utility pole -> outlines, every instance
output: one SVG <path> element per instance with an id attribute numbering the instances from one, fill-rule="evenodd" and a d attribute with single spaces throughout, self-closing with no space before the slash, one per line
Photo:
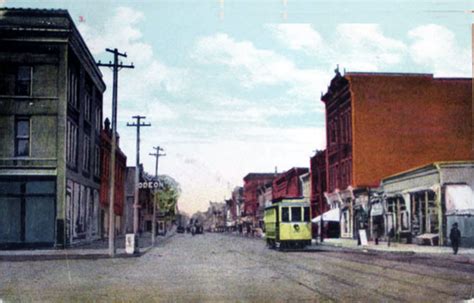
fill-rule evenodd
<path id="1" fill-rule="evenodd" d="M 126 53 L 121 53 L 115 48 L 114 50 L 107 48 L 106 51 L 114 54 L 114 62 L 105 63 L 98 62 L 96 66 L 103 67 L 110 67 L 113 71 L 113 84 L 112 107 L 112 131 L 111 154 L 110 160 L 109 197 L 109 242 L 108 240 L 109 248 L 109 256 L 114 257 L 116 252 L 115 245 L 115 219 L 114 210 L 115 188 L 115 170 L 116 144 L 117 122 L 117 97 L 118 75 L 118 71 L 123 68 L 134 68 L 133 63 L 130 65 L 123 65 L 122 62 L 118 63 L 118 56 L 127 57 Z"/>
<path id="2" fill-rule="evenodd" d="M 138 225 L 138 210 L 139 206 L 138 201 L 139 193 L 139 189 L 138 185 L 139 181 L 139 176 L 140 154 L 140 127 L 147 127 L 152 125 L 150 124 L 140 122 L 147 117 L 138 115 L 131 118 L 136 119 L 136 123 L 127 123 L 127 126 L 132 127 L 136 127 L 137 132 L 136 143 L 136 159 L 135 184 L 134 195 L 133 218 L 133 229 L 135 236 L 136 243 L 137 243 Z"/>
<path id="3" fill-rule="evenodd" d="M 156 233 L 156 210 L 157 198 L 159 190 L 159 188 L 155 188 L 155 193 L 154 198 L 153 209 L 152 230 L 152 245 L 153 247 L 155 243 Z M 159 146 L 155 147 L 153 147 L 156 151 L 156 153 L 151 153 L 148 155 L 155 156 L 156 160 L 155 169 L 155 175 L 156 181 L 159 187 L 158 171 L 158 167 L 159 157 L 162 156 L 166 156 L 166 154 L 161 154 L 160 151 L 165 151 Z"/>

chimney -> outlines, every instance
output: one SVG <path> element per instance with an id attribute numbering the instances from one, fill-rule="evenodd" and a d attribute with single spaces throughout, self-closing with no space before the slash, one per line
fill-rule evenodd
<path id="1" fill-rule="evenodd" d="M 104 126 L 107 133 L 110 133 L 110 124 L 111 124 L 109 119 L 107 117 L 104 122 Z"/>

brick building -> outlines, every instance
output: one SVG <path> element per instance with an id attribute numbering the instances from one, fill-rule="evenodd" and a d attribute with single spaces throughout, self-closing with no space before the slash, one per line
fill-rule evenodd
<path id="1" fill-rule="evenodd" d="M 295 167 L 281 174 L 273 180 L 273 201 L 284 199 L 282 198 L 299 198 L 303 197 L 303 190 L 300 178 L 300 176 L 305 174 L 309 172 L 308 168 Z"/>
<path id="2" fill-rule="evenodd" d="M 109 201 L 110 163 L 112 136 L 112 131 L 110 128 L 110 123 L 107 118 L 105 121 L 105 127 L 101 132 L 101 175 L 100 198 L 102 228 L 102 233 L 104 236 L 108 235 L 108 227 L 109 213 L 108 209 Z M 124 204 L 125 188 L 126 166 L 126 157 L 119 147 L 119 137 L 117 134 L 117 145 L 115 163 L 115 181 L 114 204 L 115 224 L 117 232 L 121 233 L 125 232 L 124 221 Z"/>
<path id="3" fill-rule="evenodd" d="M 64 10 L 15 9 L 0 8 L 0 223 L 0 246 L 52 246 L 61 247 L 83 242 L 88 242 L 99 237 L 100 137 L 102 114 L 102 95 L 105 89 L 105 84 L 92 56 L 68 12 Z"/>
<path id="4" fill-rule="evenodd" d="M 257 203 L 258 201 L 257 215 L 258 227 L 263 228 L 264 224 L 263 219 L 264 221 L 264 214 L 265 208 L 271 205 L 272 204 L 273 196 L 273 190 L 272 186 L 273 182 L 272 181 L 268 181 L 257 188 Z"/>
<path id="5" fill-rule="evenodd" d="M 337 69 L 327 92 L 322 98 L 326 108 L 327 144 L 327 192 L 326 196 L 329 203 L 337 203 L 341 209 L 341 237 L 354 237 L 359 228 L 367 228 L 368 217 L 367 212 L 371 190 L 378 187 L 382 178 L 417 166 L 439 161 L 468 160 L 474 157 L 471 140 L 472 122 L 472 78 L 435 78 L 430 74 L 362 73 L 346 73 L 343 77 Z"/>
<path id="6" fill-rule="evenodd" d="M 310 158 L 310 199 L 312 214 L 313 218 L 329 210 L 329 205 L 325 201 L 324 193 L 326 190 L 326 150 L 322 151 L 317 151 L 315 155 Z"/>
<path id="7" fill-rule="evenodd" d="M 274 178 L 279 175 L 275 173 L 250 173 L 243 178 L 244 182 L 243 191 L 244 205 L 242 217 L 246 217 L 246 222 L 254 226 L 258 226 L 258 221 L 257 217 L 258 209 L 258 191 L 259 187 L 270 182 L 273 182 Z"/>

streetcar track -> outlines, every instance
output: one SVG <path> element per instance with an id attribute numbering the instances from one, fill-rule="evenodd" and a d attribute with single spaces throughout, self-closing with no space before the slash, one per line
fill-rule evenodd
<path id="1" fill-rule="evenodd" d="M 409 287 L 417 286 L 424 289 L 428 292 L 437 293 L 445 297 L 459 299 L 459 294 L 455 292 L 450 292 L 424 284 L 417 283 L 413 281 L 409 282 L 391 275 L 382 273 L 373 273 L 369 271 L 335 263 L 330 264 L 341 269 L 357 273 L 363 276 L 377 278 L 382 277 L 387 279 Z M 404 274 L 409 274 L 425 278 L 429 278 L 443 282 L 444 281 L 448 281 L 455 284 L 458 283 L 472 287 L 474 283 L 469 283 L 463 280 L 455 279 L 450 279 L 430 274 L 422 274 L 404 269 L 370 263 L 362 259 L 355 260 L 351 258 L 344 257 L 340 258 L 329 255 L 331 252 L 321 252 L 318 254 L 327 258 L 346 261 L 357 265 L 364 264 L 380 268 L 384 270 L 395 271 Z M 342 279 L 338 276 L 333 275 L 326 272 L 307 268 L 308 267 L 297 263 L 297 259 L 290 264 L 295 268 L 311 274 L 320 275 L 338 283 L 343 284 L 350 287 L 354 287 L 358 286 L 367 287 L 367 285 L 355 284 Z M 375 288 L 370 290 L 383 298 L 385 298 L 396 301 L 401 301 L 405 299 L 393 295 L 382 292 Z M 275 259 L 281 263 L 279 264 L 288 264 L 288 260 L 277 256 L 271 256 Z M 392 262 L 407 263 L 401 261 L 393 260 L 387 260 Z M 249 258 L 257 262 L 263 262 L 253 258 Z M 265 261 L 265 263 L 273 265 L 275 264 Z M 304 257 L 305 259 L 310 260 L 312 258 Z M 237 253 L 239 253 L 243 255 L 242 251 Z M 298 254 L 299 256 L 303 256 L 303 254 Z M 382 259 L 378 256 L 375 256 L 379 259 Z M 425 264 L 421 264 L 422 266 L 426 266 Z"/>
<path id="2" fill-rule="evenodd" d="M 376 277 L 382 277 L 408 286 L 412 286 L 414 285 L 427 289 L 427 290 L 439 293 L 449 297 L 457 297 L 457 295 L 452 293 L 441 290 L 437 290 L 439 289 L 423 284 L 420 284 L 403 280 L 398 278 L 396 278 L 391 275 L 389 275 L 381 273 L 374 273 L 355 268 L 334 263 L 330 265 L 338 267 L 342 269 L 357 273 L 362 275 Z M 346 261 L 353 263 L 358 263 L 353 261 L 346 259 Z M 396 270 L 389 267 L 386 267 L 383 269 Z M 363 263 L 366 264 L 368 263 Z"/>
<path id="3" fill-rule="evenodd" d="M 396 271 L 404 273 L 409 273 L 415 275 L 421 276 L 424 278 L 428 277 L 434 279 L 438 280 L 447 281 L 456 284 L 473 285 L 473 282 L 468 282 L 464 280 L 458 279 L 451 279 L 443 277 L 439 275 L 429 274 L 422 274 L 418 272 L 412 271 L 406 269 L 396 268 L 392 266 L 388 266 L 371 263 L 362 259 L 355 260 L 350 257 L 348 258 L 342 258 L 345 260 L 354 263 L 361 263 L 372 266 L 381 268 L 386 270 L 387 269 Z M 329 255 L 329 253 L 322 252 L 321 254 L 329 258 L 335 259 L 339 260 L 340 258 L 333 256 Z M 394 260 L 386 260 L 392 262 L 409 263 L 413 263 L 410 261 L 406 262 Z M 416 264 L 422 266 L 426 266 L 428 265 L 422 264 Z"/>
<path id="4" fill-rule="evenodd" d="M 337 298 L 333 297 L 334 296 L 329 295 L 321 290 L 311 286 L 293 277 L 285 272 L 285 271 L 275 267 L 275 264 L 272 263 L 267 261 L 265 262 L 261 262 L 263 261 L 257 259 L 251 255 L 249 254 L 244 254 L 243 252 L 235 250 L 231 250 L 231 252 L 239 254 L 255 262 L 260 263 L 265 263 L 271 269 L 275 271 L 279 274 L 293 282 L 304 287 L 320 296 L 324 299 L 325 299 L 338 302 Z"/>
<path id="5" fill-rule="evenodd" d="M 335 281 L 341 284 L 343 284 L 351 288 L 356 288 L 354 287 L 362 286 L 367 287 L 367 285 L 362 285 L 353 283 L 345 280 L 335 275 L 322 271 L 314 269 L 309 269 L 305 266 L 299 264 L 293 263 L 287 263 L 289 261 L 277 256 L 271 256 L 281 262 L 278 264 L 287 264 L 292 266 L 299 270 L 305 271 L 310 274 L 323 276 L 328 278 L 330 280 Z M 375 293 L 379 296 L 383 298 L 387 298 L 392 300 L 396 302 L 409 302 L 399 297 L 388 294 L 382 292 L 377 289 L 371 289 L 371 291 Z M 262 262 L 255 258 L 249 257 L 250 255 L 248 253 L 246 257 L 251 259 L 256 262 Z M 266 263 L 269 265 L 274 266 L 275 264 L 267 261 Z M 300 282 L 292 277 L 292 280 Z M 237 252 L 243 255 L 245 255 L 241 252 Z M 285 277 L 289 278 L 286 274 Z M 338 301 L 337 299 L 334 300 Z"/>
<path id="6" fill-rule="evenodd" d="M 314 274 L 322 274 L 329 277 L 330 276 L 335 277 L 335 275 L 330 275 L 324 272 L 314 269 L 310 269 L 306 266 L 294 263 L 291 264 L 300 270 L 303 270 L 309 273 Z M 384 293 L 375 288 L 373 288 L 370 290 L 376 293 L 380 296 L 387 298 L 389 298 L 397 302 L 409 302 L 399 297 Z M 343 284 L 345 284 L 349 286 L 354 287 L 361 286 L 366 287 L 369 285 L 361 285 L 360 283 L 356 284 L 348 282 L 344 280 L 342 280 L 336 276 L 336 277 L 338 281 L 343 281 Z M 285 263 L 289 263 L 285 260 L 281 258 L 276 257 L 277 259 L 281 261 L 285 261 Z"/>

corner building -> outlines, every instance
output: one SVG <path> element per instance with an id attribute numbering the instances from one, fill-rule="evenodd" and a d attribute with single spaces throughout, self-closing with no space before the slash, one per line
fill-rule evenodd
<path id="1" fill-rule="evenodd" d="M 356 237 L 358 229 L 367 229 L 369 202 L 371 194 L 379 188 L 382 178 L 419 166 L 438 161 L 453 161 L 472 160 L 474 156 L 471 139 L 472 125 L 472 78 L 434 78 L 432 74 L 364 73 L 346 73 L 343 77 L 337 69 L 327 92 L 322 98 L 326 108 L 326 119 L 327 149 L 326 153 L 327 171 L 327 187 L 325 195 L 329 205 L 337 204 L 341 210 L 341 237 Z"/>
<path id="2" fill-rule="evenodd" d="M 105 87 L 100 71 L 68 12 L 64 10 L 15 9 L 1 8 L 0 14 L 0 247 L 63 247 L 90 241 L 99 237 L 100 137 L 102 114 L 102 97 Z"/>

